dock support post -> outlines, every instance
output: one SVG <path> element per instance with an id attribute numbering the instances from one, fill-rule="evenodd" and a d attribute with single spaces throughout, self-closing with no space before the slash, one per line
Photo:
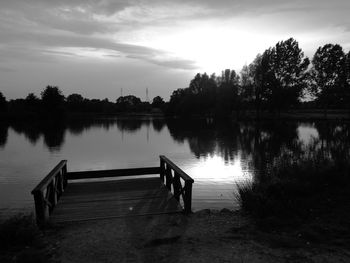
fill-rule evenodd
<path id="1" fill-rule="evenodd" d="M 184 210 L 185 214 L 189 214 L 193 211 L 191 210 L 192 192 L 192 182 L 190 181 L 186 181 L 185 184 L 184 189 L 185 187 L 185 195 L 184 206 Z"/>
<path id="2" fill-rule="evenodd" d="M 47 223 L 49 215 L 48 207 L 46 204 L 44 197 L 43 192 L 39 191 L 33 193 L 34 197 L 35 204 L 36 218 L 37 224 L 41 227 L 45 226 L 46 222 Z"/>
<path id="3" fill-rule="evenodd" d="M 160 178 L 162 183 L 164 183 L 165 171 L 165 163 L 163 159 L 160 159 Z"/>

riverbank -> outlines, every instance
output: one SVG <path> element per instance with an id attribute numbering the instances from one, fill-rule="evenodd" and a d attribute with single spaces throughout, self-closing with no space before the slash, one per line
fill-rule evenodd
<path id="1" fill-rule="evenodd" d="M 271 228 L 264 230 L 256 225 L 253 219 L 240 211 L 232 211 L 224 209 L 220 211 L 214 210 L 202 210 L 187 216 L 180 214 L 147 216 L 109 219 L 68 224 L 60 227 L 51 227 L 40 233 L 32 226 L 30 217 L 26 217 L 16 223 L 18 227 L 6 229 L 17 229 L 14 233 L 20 234 L 22 244 L 13 244 L 1 252 L 1 262 L 60 262 L 64 263 L 97 262 L 260 262 L 350 262 L 350 235 L 336 225 L 327 225 L 325 221 L 320 225 L 305 225 L 297 227 Z M 30 238 L 23 243 L 24 237 Z"/>
<path id="2" fill-rule="evenodd" d="M 113 219 L 84 222 L 50 230 L 46 233 L 51 244 L 54 244 L 52 260 L 56 262 L 174 262 L 324 262 L 350 262 L 350 237 L 342 237 L 340 233 L 336 239 L 316 239 L 306 234 L 308 230 L 299 231 L 284 229 L 284 231 L 262 231 L 256 227 L 253 221 L 247 216 L 238 211 L 230 211 L 225 209 L 221 211 L 203 210 L 195 213 L 188 217 L 178 214 Z"/>

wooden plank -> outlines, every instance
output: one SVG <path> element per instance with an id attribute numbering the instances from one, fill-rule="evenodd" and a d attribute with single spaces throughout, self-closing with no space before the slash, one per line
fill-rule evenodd
<path id="1" fill-rule="evenodd" d="M 183 180 L 192 182 L 193 184 L 194 180 L 191 177 L 187 175 L 187 174 L 171 161 L 166 157 L 162 155 L 161 154 L 160 159 L 161 159 L 165 161 L 166 163 L 170 165 L 172 169 L 178 173 Z"/>
<path id="2" fill-rule="evenodd" d="M 182 208 L 179 203 L 161 182 L 159 177 L 154 178 L 145 178 L 96 182 L 74 183 L 68 185 L 64 194 L 52 214 L 50 220 L 53 224 L 60 223 L 82 221 L 95 219 L 124 217 L 133 216 L 151 215 L 169 213 L 182 212 Z"/>
<path id="3" fill-rule="evenodd" d="M 147 167 L 145 168 L 140 168 L 120 169 L 106 170 L 84 171 L 72 172 L 68 172 L 67 175 L 68 180 L 87 179 L 97 178 L 112 177 L 131 176 L 140 175 L 159 174 L 160 172 L 160 167 Z"/>
<path id="4" fill-rule="evenodd" d="M 61 162 L 54 167 L 44 179 L 40 181 L 38 185 L 33 189 L 31 193 L 33 194 L 38 191 L 42 191 L 43 189 L 47 187 L 47 186 L 51 181 L 54 176 L 66 165 L 67 161 L 68 160 L 62 160 Z"/>
<path id="5" fill-rule="evenodd" d="M 163 191 L 151 192 L 138 192 L 134 191 L 136 192 L 128 192 L 124 194 L 117 194 L 113 195 L 109 194 L 101 194 L 93 195 L 89 194 L 85 195 L 76 195 L 68 197 L 66 197 L 62 200 L 59 202 L 62 204 L 68 203 L 66 204 L 81 202 L 105 201 L 117 199 L 122 200 L 127 200 L 138 199 L 142 198 L 146 199 L 166 196 Z M 165 188 L 164 191 L 166 191 Z"/>

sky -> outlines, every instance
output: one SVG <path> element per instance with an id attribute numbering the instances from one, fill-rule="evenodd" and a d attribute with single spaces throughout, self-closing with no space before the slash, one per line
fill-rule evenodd
<path id="1" fill-rule="evenodd" d="M 0 90 L 7 99 L 24 98 L 29 93 L 34 93 L 39 96 L 41 91 L 48 85 L 58 86 L 66 96 L 73 93 L 78 93 L 88 98 L 108 99 L 114 101 L 121 95 L 136 95 L 145 101 L 147 88 L 149 100 L 158 95 L 167 100 L 175 89 L 188 87 L 189 82 L 197 72 L 220 74 L 221 70 L 229 68 L 239 72 L 244 65 L 251 63 L 257 54 L 274 45 L 279 41 L 292 37 L 296 39 L 306 55 L 311 58 L 318 47 L 328 43 L 340 44 L 346 52 L 350 50 L 350 0 L 247 0 L 243 1 L 233 0 L 96 0 L 0 0 Z"/>

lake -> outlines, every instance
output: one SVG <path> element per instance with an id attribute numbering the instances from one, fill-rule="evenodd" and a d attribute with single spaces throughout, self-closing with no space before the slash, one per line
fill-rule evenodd
<path id="1" fill-rule="evenodd" d="M 258 172 L 282 158 L 299 158 L 316 153 L 320 149 L 331 158 L 335 157 L 334 149 L 349 151 L 349 123 L 307 122 L 283 122 L 241 123 L 225 121 L 215 121 L 211 119 L 186 121 L 180 120 L 100 118 L 93 120 L 78 120 L 55 122 L 17 122 L 0 125 L 0 218 L 22 211 L 33 211 L 33 199 L 30 192 L 39 181 L 62 159 L 68 160 L 68 171 L 74 171 L 159 166 L 159 155 L 165 155 L 194 179 L 192 207 L 194 211 L 206 208 L 215 209 L 227 208 L 232 209 L 239 208 L 235 198 L 236 184 L 254 179 Z"/>

